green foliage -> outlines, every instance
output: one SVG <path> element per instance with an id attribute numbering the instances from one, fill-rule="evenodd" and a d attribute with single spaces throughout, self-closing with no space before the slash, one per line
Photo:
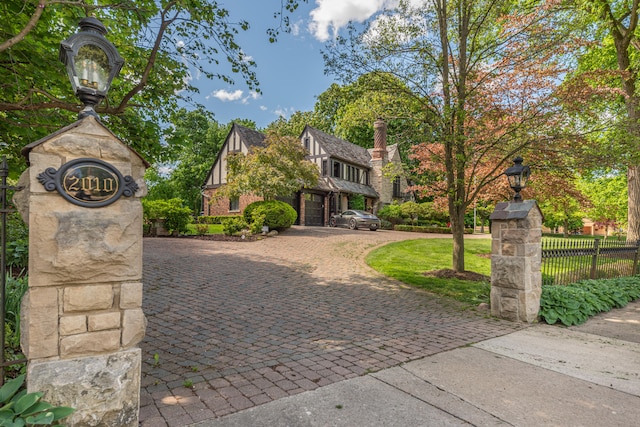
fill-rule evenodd
<path id="1" fill-rule="evenodd" d="M 348 207 L 349 209 L 360 210 L 365 210 L 365 199 L 364 195 L 360 194 L 354 194 L 349 197 L 348 202 Z"/>
<path id="2" fill-rule="evenodd" d="M 7 245 L 6 262 L 8 267 L 12 267 L 15 269 L 24 269 L 28 267 L 28 227 L 17 212 L 13 212 L 7 216 Z"/>
<path id="3" fill-rule="evenodd" d="M 319 173 L 317 166 L 306 158 L 307 152 L 298 139 L 290 136 L 281 136 L 270 131 L 264 141 L 264 147 L 255 147 L 246 155 L 238 154 L 231 156 L 227 156 L 227 184 L 219 189 L 215 196 L 233 198 L 245 194 L 254 194 L 268 200 L 272 200 L 279 196 L 289 196 L 302 188 L 316 185 Z"/>
<path id="4" fill-rule="evenodd" d="M 145 221 L 150 221 L 158 219 L 164 219 L 167 230 L 183 233 L 188 230 L 187 226 L 191 221 L 191 210 L 183 206 L 183 200 L 175 198 L 167 200 L 145 200 L 144 198 L 142 202 Z"/>
<path id="5" fill-rule="evenodd" d="M 223 216 L 201 216 L 197 218 L 197 222 L 201 224 L 221 224 L 224 220 L 229 218 L 231 216 L 225 216 L 221 215 Z M 239 217 L 242 215 L 236 215 Z"/>
<path id="6" fill-rule="evenodd" d="M 248 228 L 248 224 L 243 217 L 234 216 L 226 219 L 222 220 L 223 233 L 230 236 L 239 233 Z"/>
<path id="7" fill-rule="evenodd" d="M 398 224 L 394 228 L 394 230 L 399 231 L 403 231 L 425 233 L 448 234 L 452 234 L 451 227 L 418 226 L 412 225 Z M 464 231 L 465 234 L 473 234 L 473 228 L 465 228 Z"/>
<path id="8" fill-rule="evenodd" d="M 25 276 L 16 278 L 6 274 L 5 293 L 5 325 L 8 325 L 16 335 L 16 341 L 8 343 L 13 347 L 19 347 L 20 325 L 20 306 L 23 297 L 28 288 L 28 277 Z"/>
<path id="9" fill-rule="evenodd" d="M 613 172 L 603 174 L 594 174 L 591 176 L 585 176 L 579 183 L 581 189 L 590 200 L 589 207 L 586 211 L 586 215 L 595 222 L 602 225 L 621 226 L 625 226 L 627 219 L 628 195 L 627 177 L 625 173 Z"/>
<path id="10" fill-rule="evenodd" d="M 158 179 L 152 180 L 151 172 L 146 174 L 150 179 L 150 189 L 147 198 L 154 199 L 172 198 L 179 197 L 185 201 L 185 206 L 189 207 L 194 214 L 198 214 L 202 207 L 202 200 L 201 189 L 211 166 L 227 136 L 232 124 L 222 125 L 213 119 L 211 113 L 203 110 L 187 111 L 183 109 L 172 115 L 171 120 L 173 125 L 165 131 L 165 139 L 168 146 L 169 157 L 175 161 L 163 167 L 169 171 L 168 176 L 159 176 L 155 174 Z M 248 126 L 256 126 L 251 121 Z"/>
<path id="11" fill-rule="evenodd" d="M 270 230 L 276 230 L 280 231 L 290 227 L 294 224 L 297 218 L 297 214 L 294 208 L 284 202 L 276 200 L 270 200 L 266 201 L 260 201 L 254 202 L 247 206 L 244 211 L 244 217 L 247 223 L 252 224 L 259 224 L 260 230 L 263 225 L 268 226 Z"/>
<path id="12" fill-rule="evenodd" d="M 6 382 L 0 389 L 0 402 L 3 406 L 0 409 L 0 426 L 17 427 L 36 425 L 51 425 L 55 422 L 72 414 L 76 409 L 68 407 L 55 407 L 48 403 L 41 400 L 43 393 L 39 392 L 27 393 L 23 387 L 26 375 L 22 374 L 16 378 Z"/>
<path id="13" fill-rule="evenodd" d="M 4 356 L 6 361 L 18 360 L 24 357 L 21 351 L 20 344 L 20 314 L 21 302 L 24 295 L 28 288 L 28 276 L 16 277 L 7 274 L 5 284 L 5 320 L 4 324 L 5 332 L 5 339 Z M 9 366 L 5 367 L 5 375 L 12 378 L 24 369 L 24 364 L 14 364 Z"/>
<path id="14" fill-rule="evenodd" d="M 640 276 L 620 278 L 597 280 L 586 280 L 563 286 L 543 285 L 542 290 L 539 316 L 547 323 L 554 324 L 558 321 L 567 326 L 582 324 L 590 317 L 596 314 L 625 306 L 630 302 L 640 298 Z"/>
<path id="15" fill-rule="evenodd" d="M 220 80 L 231 85 L 242 83 L 250 90 L 260 92 L 254 61 L 243 50 L 237 39 L 240 33 L 249 29 L 249 23 L 236 16 L 232 17 L 220 2 L 198 0 L 166 2 L 143 0 L 123 2 L 104 1 L 96 2 L 37 2 L 17 0 L 4 0 L 0 12 L 3 27 L 0 33 L 0 63 L 7 65 L 0 68 L 0 81 L 4 82 L 0 97 L 0 144 L 6 145 L 12 167 L 24 168 L 26 164 L 19 152 L 20 148 L 76 120 L 79 101 L 74 97 L 63 65 L 58 59 L 59 42 L 76 33 L 79 20 L 86 16 L 95 16 L 103 21 L 109 32 L 107 37 L 118 49 L 125 62 L 119 77 L 114 80 L 107 99 L 96 108 L 104 124 L 151 162 L 166 161 L 171 153 L 161 143 L 160 123 L 172 123 L 171 116 L 182 105 L 193 104 L 192 96 L 200 90 L 191 83 L 206 80 Z M 277 21 L 267 37 L 274 42 L 279 32 L 289 27 L 288 17 L 297 1 L 287 0 L 284 11 L 275 4 Z M 192 73 L 200 75 L 200 79 L 189 79 Z"/>
<path id="16" fill-rule="evenodd" d="M 388 221 L 393 224 L 398 224 L 402 222 L 404 217 L 401 209 L 399 204 L 393 203 L 394 204 L 387 205 L 381 208 L 376 214 L 380 219 Z"/>
<path id="17" fill-rule="evenodd" d="M 208 233 L 209 229 L 209 225 L 207 224 L 195 224 L 196 233 L 199 235 L 205 235 Z"/>

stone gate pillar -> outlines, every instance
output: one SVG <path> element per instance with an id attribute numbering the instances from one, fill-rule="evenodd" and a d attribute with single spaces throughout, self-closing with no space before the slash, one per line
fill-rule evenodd
<path id="1" fill-rule="evenodd" d="M 140 199 L 146 192 L 143 176 L 147 163 L 93 117 L 89 116 L 23 149 L 30 166 L 19 179 L 24 189 L 16 194 L 14 201 L 29 228 L 29 289 L 22 302 L 21 325 L 21 346 L 28 360 L 27 381 L 29 391 L 43 391 L 45 400 L 52 404 L 74 407 L 77 411 L 63 422 L 72 426 L 138 426 L 141 352 L 137 345 L 144 336 L 146 323 L 142 308 L 142 209 Z"/>
<path id="2" fill-rule="evenodd" d="M 491 315 L 515 321 L 532 322 L 537 320 L 540 305 L 541 285 L 541 238 L 542 214 L 535 200 L 528 200 L 521 202 L 498 203 L 490 218 L 492 222 L 491 288 Z"/>

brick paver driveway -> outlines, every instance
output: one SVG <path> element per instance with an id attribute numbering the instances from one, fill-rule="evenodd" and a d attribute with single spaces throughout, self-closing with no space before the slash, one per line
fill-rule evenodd
<path id="1" fill-rule="evenodd" d="M 277 237 L 255 242 L 223 242 L 188 239 L 144 239 L 144 310 L 148 319 L 147 334 L 142 344 L 143 355 L 140 421 L 143 426 L 183 426 L 202 420 L 221 416 L 264 403 L 474 342 L 512 332 L 518 325 L 489 318 L 385 278 L 366 266 L 363 260 L 365 252 L 389 241 L 423 237 L 401 232 L 295 227 Z"/>

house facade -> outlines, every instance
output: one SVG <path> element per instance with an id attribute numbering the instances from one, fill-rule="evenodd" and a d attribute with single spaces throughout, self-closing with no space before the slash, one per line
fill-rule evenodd
<path id="1" fill-rule="evenodd" d="M 348 209 L 350 198 L 363 197 L 366 210 L 375 213 L 383 206 L 396 200 L 401 201 L 411 198 L 406 191 L 408 186 L 406 179 L 399 177 L 391 181 L 383 175 L 383 168 L 391 162 L 401 166 L 401 159 L 397 145 L 386 146 L 386 124 L 381 120 L 377 120 L 374 125 L 374 148 L 369 150 L 306 125 L 299 139 L 308 152 L 307 159 L 316 165 L 319 171 L 318 183 L 313 188 L 305 188 L 293 195 L 279 198 L 292 205 L 298 214 L 298 225 L 323 226 L 327 224 L 331 215 Z M 261 146 L 264 141 L 264 134 L 234 124 L 208 175 L 203 187 L 203 210 L 205 215 L 236 215 L 242 212 L 249 203 L 261 199 L 253 196 L 243 196 L 236 200 L 223 199 L 215 200 L 213 196 L 218 189 L 226 183 L 226 156 L 235 153 L 246 153 L 254 146 Z"/>

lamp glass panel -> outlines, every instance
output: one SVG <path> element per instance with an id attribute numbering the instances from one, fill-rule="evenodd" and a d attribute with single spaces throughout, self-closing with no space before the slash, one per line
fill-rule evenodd
<path id="1" fill-rule="evenodd" d="M 107 89 L 110 67 L 108 57 L 104 51 L 98 46 L 88 44 L 80 47 L 77 54 L 74 59 L 74 64 L 79 85 L 100 91 L 104 91 Z"/>

